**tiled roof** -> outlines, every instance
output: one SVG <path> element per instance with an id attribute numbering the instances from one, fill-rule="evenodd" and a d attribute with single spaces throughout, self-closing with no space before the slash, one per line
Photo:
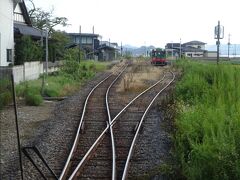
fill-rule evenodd
<path id="1" fill-rule="evenodd" d="M 81 36 L 87 36 L 94 37 L 98 37 L 99 35 L 98 34 L 86 33 L 82 33 L 81 32 Z M 79 36 L 80 34 L 80 33 L 66 33 L 70 36 Z"/>
<path id="2" fill-rule="evenodd" d="M 192 41 L 188 42 L 183 44 L 184 45 L 205 45 L 206 43 L 199 41 Z"/>

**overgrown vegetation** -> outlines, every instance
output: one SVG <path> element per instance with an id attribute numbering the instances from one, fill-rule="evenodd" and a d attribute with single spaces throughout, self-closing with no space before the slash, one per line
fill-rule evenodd
<path id="1" fill-rule="evenodd" d="M 39 43 L 32 40 L 30 36 L 23 36 L 20 38 L 16 39 L 15 51 L 16 53 L 15 60 L 15 64 L 17 65 L 21 65 L 25 62 L 36 61 L 42 60 L 43 54 L 43 50 Z"/>
<path id="2" fill-rule="evenodd" d="M 177 66 L 183 70 L 183 77 L 176 87 L 176 95 L 178 111 L 177 113 L 176 124 L 177 131 L 175 135 L 175 149 L 183 174 L 189 179 L 240 179 L 240 143 L 239 139 L 240 135 L 240 77 L 240 70 L 237 66 L 222 64 L 218 65 L 184 61 L 178 61 Z"/>
<path id="3" fill-rule="evenodd" d="M 5 105 L 9 104 L 12 100 L 11 84 L 10 80 L 8 79 L 0 79 L 0 109 L 2 109 Z"/>
<path id="4" fill-rule="evenodd" d="M 76 60 L 78 56 L 78 50 L 70 49 L 65 55 L 65 60 L 63 65 L 59 71 L 47 76 L 47 78 L 45 74 L 45 84 L 42 90 L 42 78 L 36 80 L 23 83 L 17 86 L 16 91 L 18 97 L 23 97 L 28 105 L 40 105 L 42 101 L 42 96 L 52 97 L 67 96 L 79 89 L 80 85 L 88 79 L 92 78 L 97 72 L 105 70 L 107 66 L 107 63 L 91 61 L 83 61 L 80 63 Z"/>

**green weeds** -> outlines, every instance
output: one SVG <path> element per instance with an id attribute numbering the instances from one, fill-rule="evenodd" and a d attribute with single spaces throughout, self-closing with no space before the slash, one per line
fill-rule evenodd
<path id="1" fill-rule="evenodd" d="M 177 84 L 175 96 L 176 96 L 178 109 L 176 121 L 177 131 L 175 135 L 175 146 L 176 154 L 182 169 L 184 175 L 189 179 L 240 179 L 240 140 L 239 142 L 240 133 L 240 69 L 236 66 L 224 64 L 217 65 L 194 62 L 183 61 L 177 63 L 177 66 L 183 70 L 183 76 L 180 82 Z"/>
<path id="2" fill-rule="evenodd" d="M 0 82 L 0 109 L 1 109 L 6 105 L 12 101 L 11 83 L 11 81 L 7 79 L 1 79 Z"/>
<path id="3" fill-rule="evenodd" d="M 96 73 L 105 70 L 108 64 L 99 62 L 89 61 L 83 61 L 79 64 L 78 62 L 71 60 L 66 61 L 60 71 L 46 77 L 45 74 L 45 84 L 42 90 L 42 77 L 37 80 L 30 81 L 17 85 L 16 90 L 17 96 L 25 98 L 25 102 L 29 105 L 40 105 L 42 102 L 42 96 L 53 97 L 66 96 L 70 95 L 80 88 L 80 85 L 87 80 L 95 76 Z"/>

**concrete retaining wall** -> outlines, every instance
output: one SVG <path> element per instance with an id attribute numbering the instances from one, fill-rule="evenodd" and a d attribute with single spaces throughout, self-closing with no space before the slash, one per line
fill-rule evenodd
<path id="1" fill-rule="evenodd" d="M 12 67 L 0 67 L 0 79 L 11 75 L 11 72 L 13 72 L 14 78 L 15 83 L 19 84 L 17 83 L 23 82 L 29 80 L 33 80 L 38 79 L 41 74 L 43 74 L 43 63 L 42 63 L 38 61 L 34 62 L 27 62 L 22 65 L 15 66 L 11 68 Z M 48 73 L 51 73 L 56 71 L 60 69 L 58 68 L 60 67 L 52 66 L 48 68 Z"/>

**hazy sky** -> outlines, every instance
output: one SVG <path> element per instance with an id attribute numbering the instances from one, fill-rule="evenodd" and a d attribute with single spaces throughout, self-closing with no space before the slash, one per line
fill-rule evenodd
<path id="1" fill-rule="evenodd" d="M 209 45 L 215 44 L 214 35 L 214 29 L 219 19 L 225 30 L 225 38 L 220 42 L 223 44 L 227 43 L 229 32 L 231 35 L 231 43 L 240 43 L 240 13 L 239 15 L 240 4 L 240 0 L 34 0 L 36 6 L 49 11 L 54 6 L 56 16 L 62 16 L 67 17 L 71 26 L 61 29 L 70 32 L 78 32 L 81 24 L 83 34 L 84 33 L 91 33 L 93 25 L 95 28 L 95 33 L 102 35 L 104 40 L 108 40 L 110 37 L 111 42 L 115 42 L 137 46 L 146 45 L 153 45 L 159 47 L 164 47 L 167 42 L 180 42 L 180 37 L 183 43 L 188 41 L 195 40 L 203 41 Z"/>

